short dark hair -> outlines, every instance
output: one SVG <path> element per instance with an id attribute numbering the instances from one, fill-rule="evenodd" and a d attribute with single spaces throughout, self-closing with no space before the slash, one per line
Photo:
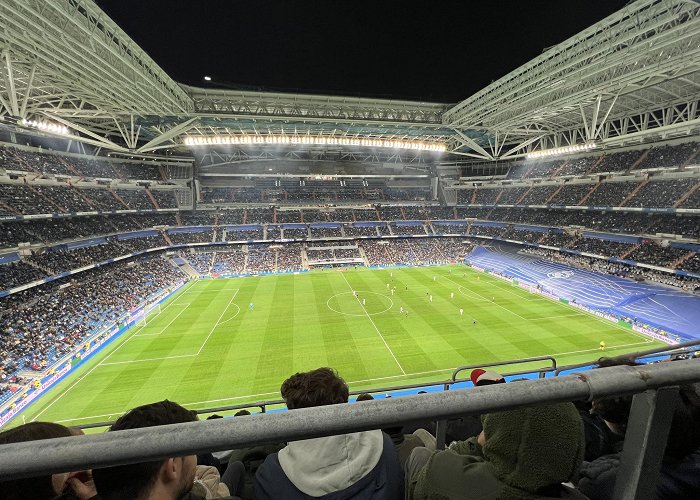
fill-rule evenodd
<path id="1" fill-rule="evenodd" d="M 371 401 L 375 399 L 371 394 L 367 393 L 363 393 L 359 395 L 358 395 L 356 399 L 357 402 L 367 401 Z"/>
<path id="2" fill-rule="evenodd" d="M 289 409 L 296 409 L 344 403 L 348 403 L 349 389 L 344 380 L 331 368 L 324 367 L 307 372 L 297 373 L 285 380 L 281 387 L 281 394 Z"/>
<path id="3" fill-rule="evenodd" d="M 30 422 L 17 427 L 0 432 L 0 445 L 72 436 L 70 429 L 62 425 L 48 422 Z M 50 498 L 54 498 L 58 492 L 53 491 L 52 475 L 13 480 L 1 483 L 2 493 L 2 498 L 9 500 L 24 500 Z"/>
<path id="4" fill-rule="evenodd" d="M 244 409 L 240 410 L 234 414 L 234 417 L 239 416 L 249 416 L 251 415 L 250 411 L 246 410 L 247 409 Z"/>
<path id="5" fill-rule="evenodd" d="M 147 462 L 93 470 L 93 477 L 99 496 L 101 500 L 116 500 L 124 498 L 139 498 L 146 495 L 152 488 L 157 478 L 163 460 L 152 462 Z M 174 402 L 166 400 L 140 406 L 131 410 L 118 419 L 110 428 L 109 432 L 181 423 L 193 422 L 198 420 L 196 412 L 187 409 Z"/>

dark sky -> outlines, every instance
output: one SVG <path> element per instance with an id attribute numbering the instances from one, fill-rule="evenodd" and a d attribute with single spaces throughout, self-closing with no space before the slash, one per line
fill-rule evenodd
<path id="1" fill-rule="evenodd" d="M 98 4 L 175 80 L 183 83 L 206 86 L 201 77 L 208 75 L 225 85 L 239 85 L 272 90 L 399 98 L 446 102 L 458 102 L 541 53 L 544 48 L 557 44 L 623 7 L 629 0 L 435 0 L 429 1 L 399 0 L 328 0 L 322 1 L 274 0 L 97 0 Z"/>

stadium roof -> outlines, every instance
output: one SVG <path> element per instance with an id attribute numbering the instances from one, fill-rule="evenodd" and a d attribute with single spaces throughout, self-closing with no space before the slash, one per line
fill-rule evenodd
<path id="1" fill-rule="evenodd" d="M 177 84 L 91 0 L 4 0 L 0 5 L 3 26 L 0 32 L 0 116 L 13 125 L 18 119 L 49 119 L 63 124 L 84 142 L 119 152 L 148 152 L 180 146 L 185 136 L 240 135 L 257 136 L 300 134 L 329 137 L 364 137 L 445 142 L 449 148 L 444 158 L 474 157 L 488 160 L 516 157 L 533 148 L 539 149 L 586 142 L 614 145 L 635 140 L 654 140 L 660 135 L 693 133 L 699 123 L 700 73 L 700 4 L 690 0 L 638 0 L 555 47 L 456 105 L 395 100 L 199 88 Z"/>

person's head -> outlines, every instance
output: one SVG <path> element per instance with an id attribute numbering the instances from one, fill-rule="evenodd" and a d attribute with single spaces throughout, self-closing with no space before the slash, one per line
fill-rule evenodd
<path id="1" fill-rule="evenodd" d="M 9 500 L 33 500 L 51 499 L 60 494 L 65 490 L 68 477 L 68 473 L 14 480 L 0 483 L 1 498 Z M 30 422 L 17 427 L 0 432 L 0 445 L 57 438 L 68 437 L 73 435 L 70 429 L 59 424 L 47 422 Z"/>
<path id="2" fill-rule="evenodd" d="M 597 415 L 603 419 L 611 431 L 621 436 L 625 435 L 633 397 L 632 395 L 623 395 L 597 399 L 591 401 L 591 414 Z M 603 357 L 598 360 L 597 364 L 599 368 L 603 368 L 617 366 L 638 366 L 639 364 L 632 358 L 624 356 L 618 357 Z"/>
<path id="3" fill-rule="evenodd" d="M 344 380 L 332 368 L 320 368 L 307 372 L 297 373 L 285 380 L 281 387 L 281 394 L 289 410 L 327 405 L 347 403 L 349 396 L 349 389 Z"/>
<path id="4" fill-rule="evenodd" d="M 493 467 L 497 477 L 510 486 L 545 496 L 556 496 L 562 482 L 568 482 L 576 478 L 583 459 L 585 445 L 583 423 L 577 410 L 572 403 L 559 403 L 492 413 L 482 416 L 483 431 L 477 440 L 482 446 L 483 456 Z"/>
<path id="5" fill-rule="evenodd" d="M 483 386 L 496 384 L 505 383 L 505 379 L 501 375 L 496 372 L 491 370 L 475 369 L 470 373 L 470 378 L 474 386 L 478 387 Z"/>
<path id="6" fill-rule="evenodd" d="M 234 417 L 243 416 L 249 416 L 251 415 L 250 411 L 243 409 L 241 410 L 240 410 L 234 414 Z"/>
<path id="7" fill-rule="evenodd" d="M 94 470 L 92 475 L 101 500 L 115 500 L 124 498 L 145 499 L 153 498 L 174 499 L 178 498 L 192 488 L 197 460 L 195 455 L 173 457 L 158 461 L 133 464 Z M 121 417 L 110 427 L 109 432 L 197 421 L 196 413 L 168 400 L 145 405 L 132 409 Z"/>
<path id="8" fill-rule="evenodd" d="M 374 398 L 371 394 L 367 393 L 363 393 L 359 395 L 358 395 L 356 399 L 357 402 L 367 401 L 371 401 L 375 399 Z"/>

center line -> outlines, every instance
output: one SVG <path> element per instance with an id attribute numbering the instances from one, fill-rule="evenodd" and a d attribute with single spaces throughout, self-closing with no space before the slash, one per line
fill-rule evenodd
<path id="1" fill-rule="evenodd" d="M 357 300 L 364 312 L 367 317 L 370 321 L 389 352 L 393 358 L 404 376 L 406 373 L 402 367 L 398 360 L 374 322 L 364 306 L 357 295 L 353 294 Z M 352 291 L 354 291 L 344 274 L 341 273 L 341 275 L 345 281 Z"/>

